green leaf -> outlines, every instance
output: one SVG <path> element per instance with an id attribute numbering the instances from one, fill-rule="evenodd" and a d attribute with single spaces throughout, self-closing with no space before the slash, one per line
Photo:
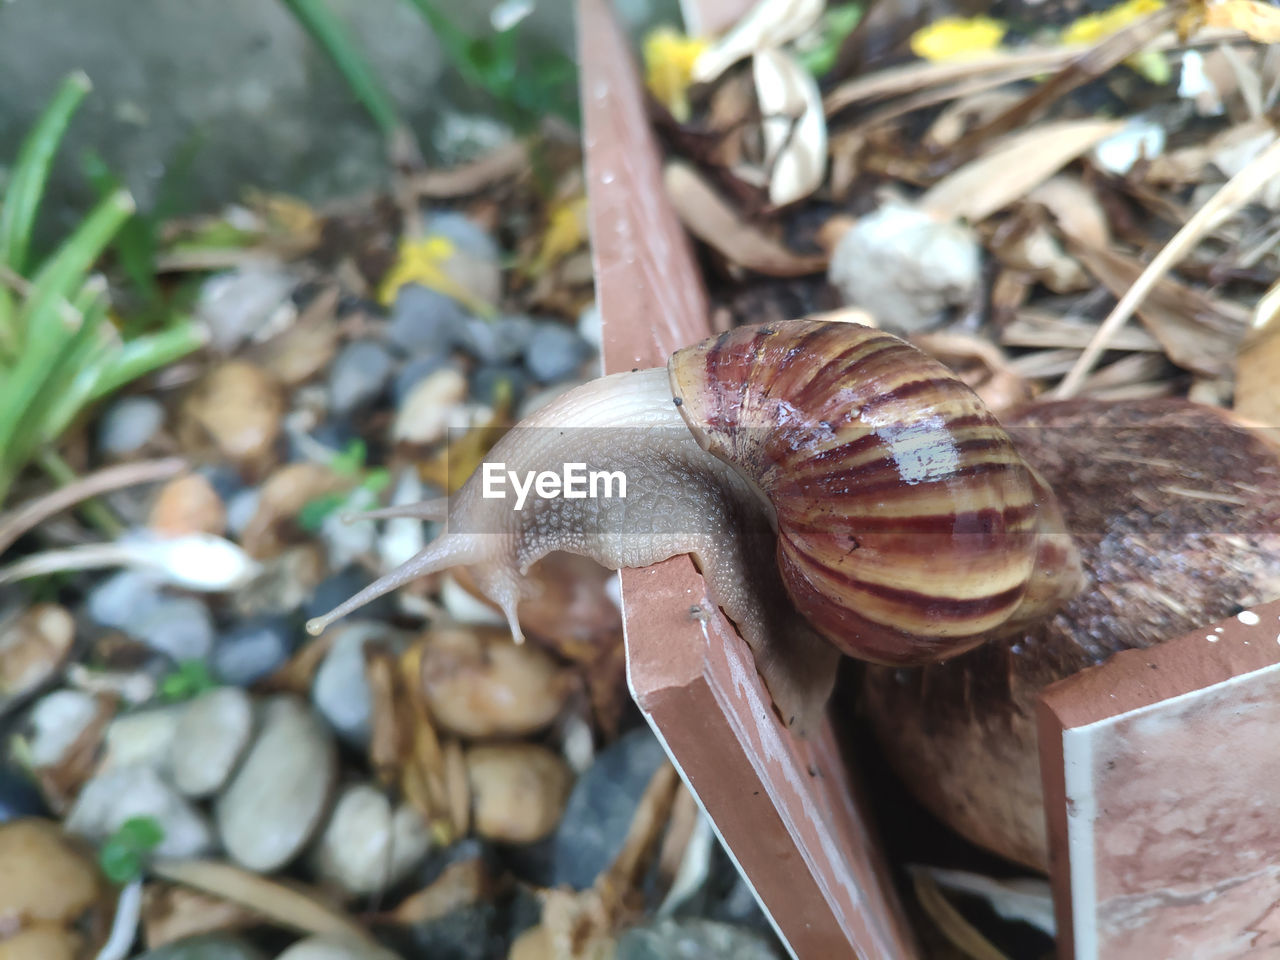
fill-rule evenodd
<path id="1" fill-rule="evenodd" d="M 58 90 L 29 133 L 20 148 L 0 210 L 0 261 L 24 276 L 28 265 L 29 248 L 34 224 L 53 160 L 71 117 L 92 86 L 87 75 L 77 71 L 64 79 Z"/>
<path id="2" fill-rule="evenodd" d="M 822 76 L 834 66 L 844 41 L 862 19 L 863 7 L 861 3 L 846 3 L 828 7 L 823 16 L 819 32 L 819 39 L 816 44 L 801 51 L 800 58 L 802 65 L 816 77 Z"/>
<path id="3" fill-rule="evenodd" d="M 177 702 L 190 699 L 217 686 L 217 682 L 212 676 L 206 663 L 201 660 L 185 660 L 178 664 L 177 668 L 160 680 L 158 695 L 167 702 Z"/>
<path id="4" fill-rule="evenodd" d="M 98 861 L 104 875 L 116 885 L 125 885 L 141 875 L 147 855 L 162 843 L 165 835 L 162 826 L 154 817 L 142 816 L 127 819 L 105 840 L 99 850 Z"/>
<path id="5" fill-rule="evenodd" d="M 148 816 L 141 816 L 128 819 L 116 830 L 115 837 L 141 851 L 151 851 L 164 841 L 164 833 L 163 829 L 155 818 Z"/>
<path id="6" fill-rule="evenodd" d="M 362 487 L 375 495 L 381 493 L 389 487 L 392 479 L 390 471 L 385 468 L 376 468 L 369 471 L 361 483 Z"/>
<path id="7" fill-rule="evenodd" d="M 356 438 L 350 442 L 344 450 L 333 458 L 330 465 L 333 471 L 341 475 L 355 477 L 363 469 L 367 455 L 366 445 L 362 439 Z"/>
<path id="8" fill-rule="evenodd" d="M 299 527 L 305 532 L 313 534 L 319 532 L 326 518 L 341 507 L 346 502 L 347 494 L 341 493 L 331 493 L 314 499 L 306 503 L 298 513 L 297 520 Z"/>

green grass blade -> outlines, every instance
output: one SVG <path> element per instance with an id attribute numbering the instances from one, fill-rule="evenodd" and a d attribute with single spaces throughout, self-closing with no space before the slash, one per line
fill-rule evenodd
<path id="1" fill-rule="evenodd" d="M 96 400 L 106 396 L 136 379 L 203 347 L 209 341 L 205 329 L 193 321 L 184 319 L 177 322 L 169 329 L 153 334 L 136 337 L 126 342 L 114 353 L 95 385 L 89 399 Z"/>
<path id="2" fill-rule="evenodd" d="M 42 198 L 53 158 L 73 113 L 91 88 L 89 78 L 81 71 L 66 78 L 23 143 L 12 171 L 10 182 L 0 209 L 0 263 L 6 263 L 18 273 L 25 273 L 34 221 Z"/>
<path id="3" fill-rule="evenodd" d="M 385 136 L 389 137 L 408 128 L 402 122 L 392 99 L 371 65 L 353 44 L 340 20 L 334 16 L 323 0 L 282 0 L 295 17 L 328 54 L 345 79 L 352 92 L 361 102 Z"/>

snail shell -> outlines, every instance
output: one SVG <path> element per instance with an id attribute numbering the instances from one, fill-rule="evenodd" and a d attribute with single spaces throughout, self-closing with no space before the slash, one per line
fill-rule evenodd
<path id="1" fill-rule="evenodd" d="M 976 395 L 947 368 L 895 336 L 859 325 L 798 320 L 736 330 L 673 354 L 668 369 L 680 412 L 701 446 L 745 474 L 770 504 L 776 517 L 778 565 L 788 594 L 802 615 L 824 636 L 849 655 L 887 664 L 927 663 L 971 648 L 1003 625 L 1017 624 L 1052 606 L 1079 587 L 1079 570 L 1050 494 L 1018 454 L 1007 435 Z"/>

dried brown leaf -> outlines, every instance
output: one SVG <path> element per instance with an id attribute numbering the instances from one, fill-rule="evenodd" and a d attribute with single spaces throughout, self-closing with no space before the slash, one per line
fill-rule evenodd
<path id="1" fill-rule="evenodd" d="M 255 685 L 255 689 L 264 693 L 284 692 L 297 694 L 304 697 L 309 696 L 315 673 L 332 646 L 336 633 L 328 633 L 308 641 L 290 657 L 288 661 L 273 673 Z"/>
<path id="2" fill-rule="evenodd" d="M 736 62 L 761 51 L 777 48 L 800 36 L 816 24 L 825 7 L 825 0 L 761 0 L 727 33 L 699 55 L 693 66 L 692 77 L 695 82 L 704 83 L 711 82 Z"/>
<path id="3" fill-rule="evenodd" d="M 1101 140 L 1122 128 L 1122 122 L 1093 119 L 1045 123 L 1009 137 L 982 156 L 965 165 L 933 185 L 919 200 L 919 207 L 943 219 L 964 219 L 976 223 L 1024 196 Z"/>
<path id="4" fill-rule="evenodd" d="M 940 112 L 924 137 L 924 142 L 927 147 L 938 149 L 946 148 L 955 143 L 972 128 L 988 121 L 1017 102 L 1022 96 L 1018 91 L 1001 89 L 983 89 L 977 92 L 954 98 L 949 97 L 950 104 Z M 1001 84 L 1005 82 L 1002 78 L 996 77 Z"/>
<path id="5" fill-rule="evenodd" d="M 267 878 L 228 863 L 208 861 L 188 860 L 184 861 L 158 861 L 152 864 L 151 871 L 154 875 L 238 905 L 274 924 L 300 933 L 350 936 L 373 946 L 373 941 L 365 929 L 346 913 L 327 901 L 316 892 L 302 885 Z"/>
<path id="6" fill-rule="evenodd" d="M 376 920 L 408 925 L 424 924 L 467 906 L 487 899 L 497 886 L 482 857 L 477 857 L 451 864 L 429 885 L 405 898 L 393 911 L 377 916 Z"/>
<path id="7" fill-rule="evenodd" d="M 1003 346 L 1042 349 L 1062 348 L 1082 349 L 1089 343 L 1096 331 L 1098 324 L 1065 317 L 1032 308 L 1026 308 L 1019 311 L 1013 320 L 1000 330 L 1000 341 Z M 1158 341 L 1142 327 L 1130 327 L 1120 332 L 1112 343 L 1113 349 L 1134 352 L 1158 352 L 1162 349 Z"/>
<path id="8" fill-rule="evenodd" d="M 664 175 L 664 182 L 673 206 L 681 220 L 689 231 L 735 264 L 767 275 L 787 277 L 809 275 L 823 271 L 826 266 L 826 256 L 802 255 L 794 253 L 747 221 L 728 203 L 690 165 L 674 162 L 667 165 Z"/>
<path id="9" fill-rule="evenodd" d="M 419 197 L 437 199 L 450 199 L 476 194 L 492 186 L 499 181 L 515 176 L 527 170 L 529 163 L 526 143 L 516 140 L 502 145 L 471 162 L 450 169 L 424 171 L 410 175 L 405 185 L 410 193 Z"/>
<path id="10" fill-rule="evenodd" d="M 828 149 L 826 121 L 816 80 L 791 54 L 777 48 L 757 52 L 753 58 L 753 74 L 761 114 L 766 166 L 770 169 L 769 184 L 769 201 L 777 206 L 793 203 L 811 194 L 821 185 L 825 175 Z"/>
<path id="11" fill-rule="evenodd" d="M 1063 234 L 1076 243 L 1089 248 L 1107 248 L 1110 243 L 1110 232 L 1104 209 L 1094 193 L 1077 177 L 1062 175 L 1050 178 L 1027 194 L 1027 201 L 1044 207 L 1051 215 Z"/>
<path id="12" fill-rule="evenodd" d="M 153 950 L 172 942 L 205 933 L 235 931 L 260 924 L 262 919 L 260 915 L 237 903 L 190 888 L 166 883 L 152 882 L 145 886 L 142 909 L 142 924 L 147 948 Z"/>
<path id="13" fill-rule="evenodd" d="M 1007 956 L 987 940 L 945 897 L 932 877 L 925 870 L 914 870 L 913 875 L 914 889 L 920 906 L 950 943 L 973 960 L 1010 960 Z"/>
<path id="14" fill-rule="evenodd" d="M 1254 332 L 1241 349 L 1236 365 L 1236 382 L 1234 410 L 1242 416 L 1269 426 L 1280 426 L 1280 391 L 1275 388 L 1280 379 L 1280 281 L 1264 295 L 1255 309 Z"/>
<path id="15" fill-rule="evenodd" d="M 339 335 L 336 319 L 336 310 L 341 292 L 336 284 L 317 293 L 296 320 L 284 331 L 270 340 L 252 347 L 247 353 L 248 359 L 269 370 L 285 386 L 297 386 L 326 368 L 336 353 Z"/>

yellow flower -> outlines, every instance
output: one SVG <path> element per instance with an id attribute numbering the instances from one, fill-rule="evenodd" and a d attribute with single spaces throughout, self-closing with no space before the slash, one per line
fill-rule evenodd
<path id="1" fill-rule="evenodd" d="M 948 61 L 980 58 L 998 48 L 1007 30 L 1007 26 L 1000 21 L 984 16 L 969 18 L 945 17 L 915 32 L 910 39 L 910 48 L 917 56 L 930 61 Z"/>
<path id="2" fill-rule="evenodd" d="M 643 41 L 643 55 L 646 71 L 646 84 L 655 98 L 665 105 L 678 122 L 689 120 L 690 110 L 687 92 L 692 82 L 692 70 L 694 62 L 707 46 L 707 41 L 690 37 L 668 26 L 662 26 L 650 31 Z"/>
<path id="3" fill-rule="evenodd" d="M 457 282 L 448 272 L 448 263 L 457 253 L 454 243 L 442 235 L 433 234 L 423 238 L 405 238 L 401 240 L 397 259 L 380 284 L 378 298 L 381 303 L 388 306 L 394 302 L 400 287 L 412 283 L 433 289 L 460 302 L 476 315 L 494 315 L 494 307 Z"/>
<path id="4" fill-rule="evenodd" d="M 1103 12 L 1087 15 L 1076 20 L 1065 29 L 1061 38 L 1065 45 L 1088 45 L 1096 43 L 1141 18 L 1162 9 L 1165 5 L 1163 0 L 1127 0 Z"/>

